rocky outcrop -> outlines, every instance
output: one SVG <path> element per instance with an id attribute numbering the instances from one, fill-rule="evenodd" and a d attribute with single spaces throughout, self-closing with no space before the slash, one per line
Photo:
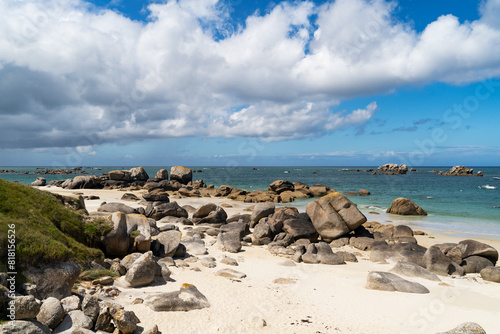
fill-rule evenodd
<path id="1" fill-rule="evenodd" d="M 481 276 L 484 280 L 493 282 L 500 283 L 500 267 L 486 267 L 480 271 L 480 274 Z"/>
<path id="2" fill-rule="evenodd" d="M 423 257 L 423 260 L 425 268 L 432 272 L 436 274 L 445 276 L 450 275 L 458 275 L 462 276 L 464 274 L 464 270 L 457 264 L 451 261 L 447 256 L 443 254 L 439 248 L 435 246 L 430 246 L 427 250 Z"/>
<path id="3" fill-rule="evenodd" d="M 45 186 L 46 184 L 46 178 L 42 177 L 37 177 L 35 181 L 30 184 L 32 186 L 38 186 L 36 187 Z"/>
<path id="4" fill-rule="evenodd" d="M 335 192 L 309 203 L 306 207 L 306 211 L 311 220 L 313 225 L 323 240 L 330 242 L 335 239 L 350 232 L 358 227 L 366 221 L 366 218 L 348 198 L 339 192 Z"/>
<path id="5" fill-rule="evenodd" d="M 290 182 L 285 180 L 277 180 L 270 184 L 268 191 L 272 191 L 278 194 L 280 194 L 286 191 L 292 191 L 293 193 L 294 189 L 295 191 L 293 183 Z"/>
<path id="6" fill-rule="evenodd" d="M 144 299 L 144 304 L 151 308 L 153 310 L 158 312 L 165 311 L 187 311 L 206 308 L 211 306 L 208 300 L 194 285 L 184 283 L 179 291 L 157 294 L 151 294 Z"/>
<path id="7" fill-rule="evenodd" d="M 393 174 L 399 174 L 403 175 L 407 173 L 408 172 L 408 168 L 407 165 L 403 164 L 399 165 L 395 164 L 384 164 L 386 165 L 379 166 L 377 169 L 377 171 L 382 172 L 387 172 Z"/>
<path id="8" fill-rule="evenodd" d="M 145 212 L 146 216 L 155 220 L 159 220 L 167 216 L 177 217 L 182 218 L 180 217 L 188 218 L 188 212 L 183 208 L 179 206 L 177 202 L 172 202 L 168 203 L 162 203 L 157 205 L 151 204 L 146 207 Z"/>
<path id="9" fill-rule="evenodd" d="M 443 171 L 445 172 L 439 171 L 431 171 L 434 173 L 439 175 L 452 176 L 477 176 L 482 177 L 485 175 L 480 171 L 478 171 L 477 174 L 474 174 L 474 169 L 470 168 L 464 166 L 458 165 L 453 167 L 448 171 Z"/>
<path id="10" fill-rule="evenodd" d="M 95 176 L 92 176 L 88 175 L 86 176 L 77 176 L 73 179 L 69 179 L 65 181 L 61 184 L 61 187 L 67 189 L 93 189 L 100 188 L 102 187 L 101 183 L 101 179 Z"/>
<path id="11" fill-rule="evenodd" d="M 175 180 L 185 185 L 192 181 L 192 170 L 188 168 L 181 166 L 172 166 L 170 172 L 170 180 Z"/>
<path id="12" fill-rule="evenodd" d="M 460 241 L 458 245 L 462 251 L 462 258 L 464 259 L 471 256 L 479 256 L 487 259 L 491 261 L 494 265 L 497 263 L 499 255 L 497 250 L 491 246 L 474 240 L 467 239 L 467 240 Z"/>
<path id="13" fill-rule="evenodd" d="M 24 275 L 32 282 L 36 285 L 36 292 L 37 298 L 42 299 L 50 297 L 54 297 L 60 300 L 61 299 L 71 295 L 71 290 L 81 271 L 80 266 L 73 262 L 67 262 L 63 263 L 47 265 L 40 268 L 30 268 L 24 272 Z"/>
<path id="14" fill-rule="evenodd" d="M 366 288 L 369 289 L 387 291 L 395 291 L 407 293 L 414 293 L 425 294 L 430 292 L 426 287 L 418 283 L 414 282 L 408 281 L 394 274 L 385 272 L 369 272 L 367 279 Z"/>
<path id="15" fill-rule="evenodd" d="M 390 207 L 385 211 L 388 213 L 402 215 L 421 215 L 426 216 L 427 212 L 410 200 L 405 198 L 398 198 L 393 200 Z"/>
<path id="16" fill-rule="evenodd" d="M 227 214 L 223 208 L 211 203 L 202 206 L 196 210 L 193 214 L 193 218 L 192 220 L 195 225 L 204 224 L 216 225 L 219 226 L 226 223 L 227 218 Z"/>

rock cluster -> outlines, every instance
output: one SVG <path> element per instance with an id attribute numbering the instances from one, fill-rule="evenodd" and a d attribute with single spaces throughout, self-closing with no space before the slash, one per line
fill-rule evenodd
<path id="1" fill-rule="evenodd" d="M 400 215 L 417 215 L 426 216 L 427 212 L 410 200 L 405 198 L 398 198 L 393 200 L 390 207 L 385 211 L 388 213 Z"/>
<path id="2" fill-rule="evenodd" d="M 459 165 L 453 167 L 449 170 L 442 172 L 444 171 L 431 171 L 434 173 L 439 175 L 452 176 L 477 176 L 482 177 L 485 175 L 480 171 L 478 171 L 475 175 L 474 173 L 474 169 Z"/>
<path id="3" fill-rule="evenodd" d="M 96 331 L 112 332 L 116 330 L 121 333 L 128 334 L 134 333 L 140 321 L 132 311 L 125 311 L 122 306 L 112 303 L 104 301 L 99 301 L 97 297 L 89 294 L 82 296 L 72 296 L 61 299 L 53 297 L 48 297 L 42 300 L 35 299 L 33 296 L 18 296 L 13 299 L 15 307 L 16 320 L 8 323 L 1 327 L 2 333 L 76 333 L 80 332 L 85 333 L 92 333 Z"/>
<path id="4" fill-rule="evenodd" d="M 402 175 L 407 174 L 408 170 L 408 169 L 407 165 L 403 164 L 400 165 L 396 164 L 387 164 L 380 166 L 377 168 L 377 172 L 383 172 L 379 174 L 388 175 L 393 175 L 397 174 Z"/>

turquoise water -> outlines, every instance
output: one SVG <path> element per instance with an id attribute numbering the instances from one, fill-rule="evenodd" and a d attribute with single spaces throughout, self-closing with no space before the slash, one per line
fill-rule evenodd
<path id="1" fill-rule="evenodd" d="M 377 167 L 258 167 L 255 171 L 252 167 L 214 167 L 190 166 L 194 170 L 201 170 L 202 172 L 193 174 L 193 179 L 203 179 L 206 184 L 213 184 L 217 187 L 226 184 L 247 190 L 267 190 L 269 184 L 276 180 L 284 179 L 292 182 L 299 181 L 309 185 L 322 184 L 329 186 L 340 192 L 357 191 L 361 189 L 368 189 L 372 195 L 365 197 L 350 197 L 365 213 L 372 212 L 383 213 L 389 207 L 392 200 L 398 197 L 405 197 L 411 199 L 430 214 L 426 217 L 403 217 L 413 225 L 423 228 L 461 233 L 472 233 L 484 235 L 500 236 L 500 207 L 500 192 L 500 181 L 492 178 L 500 176 L 500 167 L 473 167 L 476 173 L 479 169 L 486 175 L 482 177 L 464 177 L 442 176 L 431 173 L 432 170 L 444 170 L 449 168 L 443 167 L 434 167 L 418 168 L 421 172 L 415 172 L 404 175 L 371 175 L 371 173 L 343 171 L 343 169 L 365 169 Z M 36 179 L 35 175 L 14 174 L 0 174 L 0 178 L 28 184 Z M 98 175 L 116 169 L 130 169 L 130 166 L 112 166 L 114 167 L 84 168 L 86 173 Z M 0 167 L 0 169 L 12 169 L 16 171 L 36 171 L 35 167 Z M 61 175 L 44 175 L 48 181 L 55 179 L 62 180 L 75 176 Z M 170 166 L 145 168 L 150 177 L 154 177 L 156 171 L 163 167 L 169 170 Z M 294 205 L 303 208 L 311 200 L 294 201 Z M 494 190 L 482 189 L 478 187 L 487 184 L 498 187 Z M 393 220 L 403 219 L 399 216 L 388 215 Z M 378 218 L 374 214 L 368 218 Z"/>

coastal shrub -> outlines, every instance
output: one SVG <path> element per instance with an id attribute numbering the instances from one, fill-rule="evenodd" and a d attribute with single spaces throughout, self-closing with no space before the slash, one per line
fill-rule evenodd
<path id="1" fill-rule="evenodd" d="M 50 263 L 66 261 L 73 259 L 84 267 L 90 260 L 103 258 L 103 254 L 100 250 L 92 248 L 86 246 L 95 238 L 92 231 L 99 231 L 101 223 L 95 223 L 93 227 L 86 224 L 79 212 L 75 210 L 62 205 L 58 199 L 45 192 L 38 190 L 26 185 L 0 180 L 0 256 L 4 266 L 7 255 L 7 235 L 10 223 L 15 225 L 16 245 L 16 264 L 20 267 L 28 265 L 40 265 Z"/>

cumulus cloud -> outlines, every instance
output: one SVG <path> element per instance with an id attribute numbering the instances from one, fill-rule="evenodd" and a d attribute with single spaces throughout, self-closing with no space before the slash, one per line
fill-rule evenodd
<path id="1" fill-rule="evenodd" d="M 197 136 L 214 137 L 254 137 L 269 141 L 319 136 L 347 127 L 362 125 L 374 116 L 378 107 L 375 102 L 352 111 L 338 111 L 342 99 L 390 91 L 406 85 L 440 82 L 459 84 L 473 82 L 500 75 L 500 27 L 497 20 L 500 4 L 499 0 L 489 0 L 481 6 L 482 17 L 478 21 L 461 23 L 455 16 L 446 15 L 429 24 L 421 34 L 393 18 L 394 3 L 381 0 L 337 0 L 318 6 L 311 2 L 282 2 L 264 15 L 255 14 L 247 18 L 244 27 L 234 28 L 229 25 L 229 11 L 216 0 L 174 0 L 149 5 L 150 16 L 148 22 L 136 22 L 110 10 L 97 10 L 81 0 L 52 0 L 46 1 L 22 0 L 18 1 L 0 1 L 0 12 L 4 13 L 0 26 L 0 147 L 90 147 L 108 142 L 121 143 L 152 138 Z"/>

